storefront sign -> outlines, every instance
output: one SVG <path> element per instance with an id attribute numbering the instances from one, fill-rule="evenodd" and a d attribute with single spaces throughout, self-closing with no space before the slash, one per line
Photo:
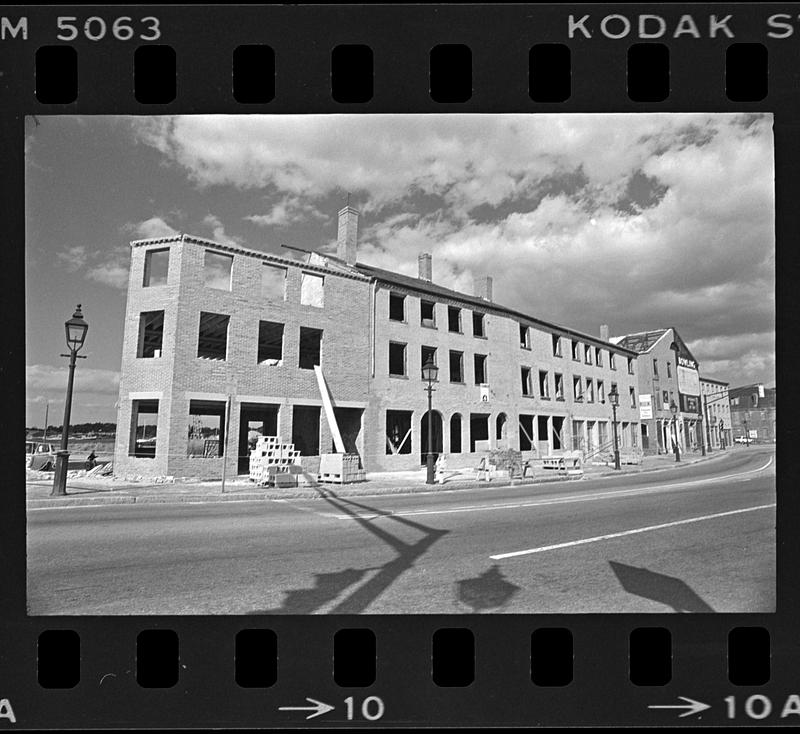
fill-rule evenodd
<path id="1" fill-rule="evenodd" d="M 649 394 L 640 394 L 639 398 L 640 420 L 653 419 L 652 396 Z"/>
<path id="2" fill-rule="evenodd" d="M 699 373 L 696 368 L 692 368 L 679 364 L 677 371 L 678 385 L 679 392 L 686 395 L 699 396 L 700 390 Z"/>

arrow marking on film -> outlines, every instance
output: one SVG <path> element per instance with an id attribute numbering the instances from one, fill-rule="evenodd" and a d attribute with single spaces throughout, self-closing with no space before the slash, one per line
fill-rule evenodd
<path id="1" fill-rule="evenodd" d="M 278 710 L 285 711 L 309 711 L 313 712 L 306 716 L 306 720 L 328 713 L 330 711 L 334 710 L 334 706 L 321 702 L 309 697 L 306 697 L 306 701 L 314 705 L 311 706 L 287 706 L 279 707 Z"/>
<path id="2" fill-rule="evenodd" d="M 685 697 L 681 696 L 677 698 L 688 703 L 684 704 L 668 705 L 649 705 L 648 708 L 655 709 L 689 709 L 679 716 L 683 717 L 695 714 L 710 708 L 710 705 Z"/>

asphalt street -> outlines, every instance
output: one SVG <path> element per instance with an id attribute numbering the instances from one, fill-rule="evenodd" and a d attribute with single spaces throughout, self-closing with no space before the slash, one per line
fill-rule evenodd
<path id="1" fill-rule="evenodd" d="M 28 605 L 30 614 L 268 614 L 447 613 L 738 612 L 775 611 L 775 450 L 754 447 L 707 462 L 658 472 L 533 486 L 445 491 L 436 493 L 231 503 L 84 507 L 28 510 Z"/>

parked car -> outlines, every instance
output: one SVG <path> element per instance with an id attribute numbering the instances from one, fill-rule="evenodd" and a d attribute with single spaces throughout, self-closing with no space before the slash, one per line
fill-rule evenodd
<path id="1" fill-rule="evenodd" d="M 26 441 L 26 468 L 42 471 L 48 471 L 55 468 L 55 463 L 57 447 L 55 443 L 32 441 Z"/>
<path id="2" fill-rule="evenodd" d="M 755 443 L 755 439 L 750 438 L 743 436 L 739 436 L 734 438 L 734 443 L 745 444 L 751 444 Z"/>

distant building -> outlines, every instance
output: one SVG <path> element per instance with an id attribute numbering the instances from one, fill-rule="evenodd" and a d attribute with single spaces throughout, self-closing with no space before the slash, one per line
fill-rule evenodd
<path id="1" fill-rule="evenodd" d="M 184 235 L 131 242 L 131 263 L 124 330 L 115 461 L 116 474 L 220 477 L 224 461 L 228 475 L 247 472 L 249 451 L 257 435 L 275 435 L 295 445 L 307 473 L 317 472 L 321 454 L 334 450 L 329 404 L 346 451 L 358 453 L 367 471 L 418 469 L 427 458 L 428 432 L 427 398 L 420 367 L 430 358 L 439 368 L 432 413 L 432 453 L 446 453 L 449 468 L 475 467 L 487 448 L 514 448 L 536 457 L 578 448 L 588 457 L 612 445 L 612 412 L 607 395 L 616 387 L 620 397 L 617 415 L 621 448 L 637 450 L 640 431 L 635 351 L 496 303 L 490 276 L 476 273 L 472 295 L 435 284 L 430 254 L 419 255 L 417 278 L 357 262 L 358 211 L 348 206 L 340 211 L 337 255 L 305 251 L 300 260 Z"/>
<path id="2" fill-rule="evenodd" d="M 716 380 L 710 378 L 700 377 L 700 383 L 703 400 L 704 417 L 706 428 L 707 445 L 714 449 L 724 449 L 733 446 L 733 436 L 729 389 L 729 383 Z"/>
<path id="3" fill-rule="evenodd" d="M 741 440 L 745 438 L 755 442 L 774 442 L 776 438 L 776 388 L 765 388 L 762 382 L 729 389 L 732 425 L 734 438 Z"/>
<path id="4" fill-rule="evenodd" d="M 699 365 L 684 342 L 674 328 L 662 328 L 654 330 L 613 337 L 609 340 L 620 347 L 632 350 L 637 353 L 638 368 L 639 412 L 642 446 L 646 453 L 668 453 L 673 451 L 676 439 L 680 451 L 699 450 L 702 446 Z M 671 408 L 674 404 L 676 411 L 674 415 Z"/>

